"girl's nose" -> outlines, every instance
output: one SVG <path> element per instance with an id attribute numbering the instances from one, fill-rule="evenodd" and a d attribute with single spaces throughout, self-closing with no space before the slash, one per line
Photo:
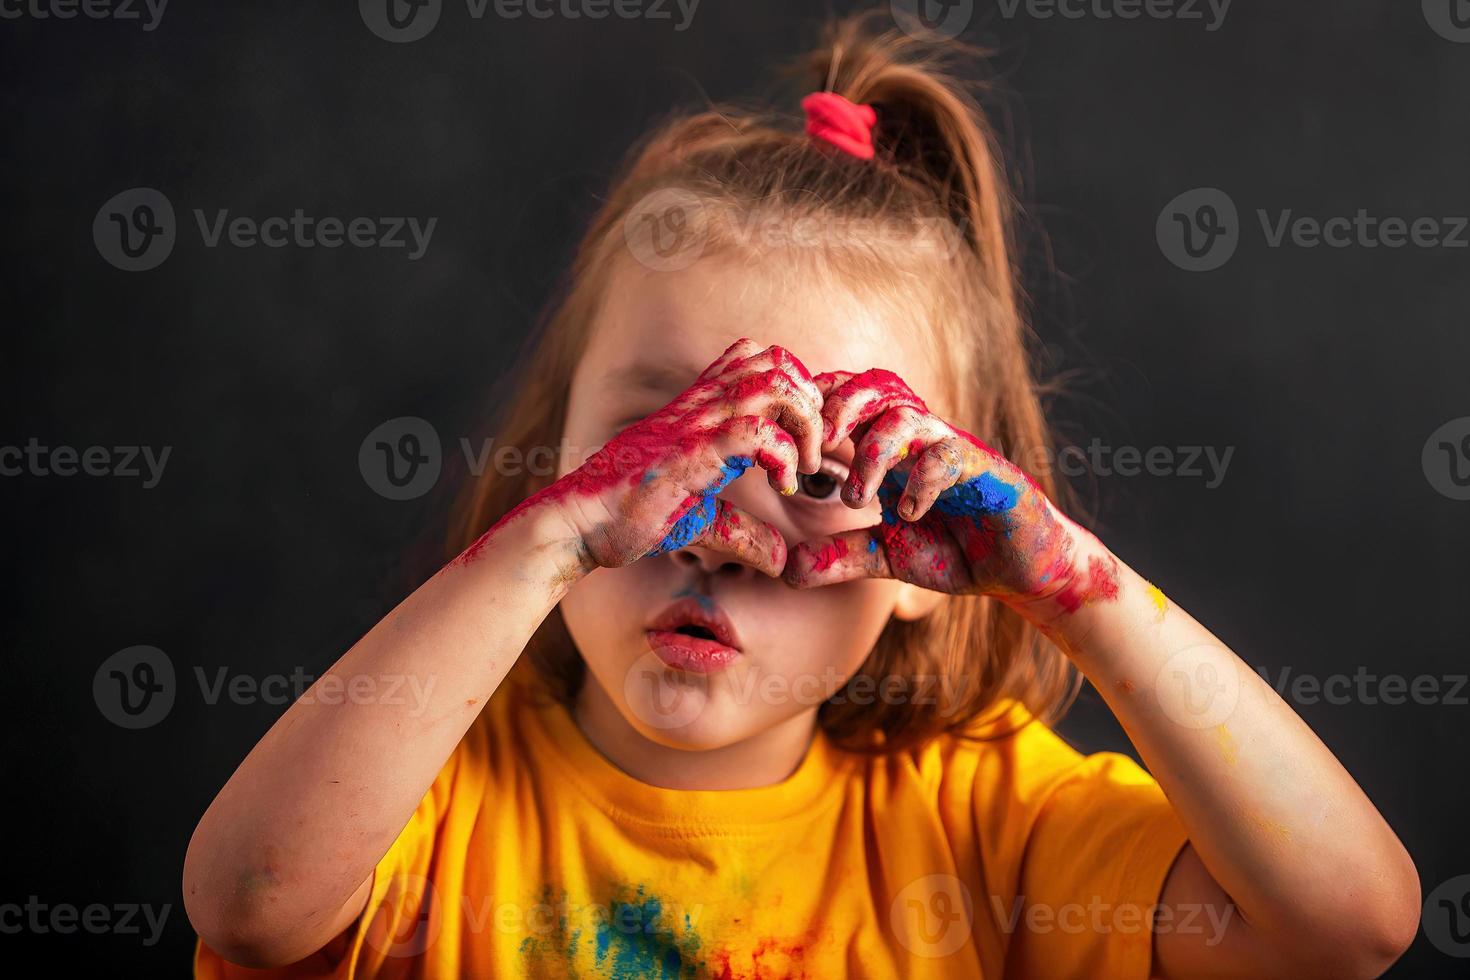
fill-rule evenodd
<path id="1" fill-rule="evenodd" d="M 726 578 L 739 578 L 750 577 L 758 574 L 753 567 L 725 553 L 719 552 L 697 545 L 690 545 L 669 553 L 670 558 L 680 567 L 694 569 L 706 574 L 716 574 Z"/>

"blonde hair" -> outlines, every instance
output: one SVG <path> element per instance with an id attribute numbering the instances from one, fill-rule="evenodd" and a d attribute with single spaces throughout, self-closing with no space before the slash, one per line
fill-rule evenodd
<path id="1" fill-rule="evenodd" d="M 521 353 L 518 386 L 499 414 L 496 441 L 522 451 L 559 444 L 570 385 L 613 268 L 639 248 L 640 211 L 650 200 L 683 201 L 681 234 L 697 233 L 701 255 L 750 247 L 737 232 L 755 221 L 815 221 L 820 228 L 887 229 L 881 236 L 829 235 L 796 261 L 818 262 L 856 290 L 922 308 L 953 421 L 1019 462 L 1049 458 L 1050 440 L 1029 358 L 1012 247 L 1013 204 L 993 135 L 976 101 L 946 68 L 947 50 L 892 30 L 878 32 L 876 12 L 835 21 L 804 65 L 816 85 L 876 109 L 875 159 L 858 160 L 807 137 L 796 117 L 715 109 L 671 118 L 634 149 L 577 249 L 561 295 Z M 897 677 L 915 690 L 939 677 L 961 680 L 948 702 L 837 697 L 819 707 L 818 721 L 833 742 L 851 750 L 886 752 L 915 745 L 946 732 L 972 734 L 975 721 L 1012 698 L 1046 722 L 1057 718 L 1075 695 L 1081 680 L 1065 658 L 1010 609 L 988 597 L 948 596 L 933 613 L 916 622 L 889 621 L 852 683 L 878 685 Z M 457 553 L 516 504 L 552 481 L 550 476 L 523 473 L 505 476 L 488 467 L 462 502 L 451 547 Z M 553 696 L 570 704 L 587 674 L 558 611 L 553 611 L 531 639 L 521 663 L 530 665 Z M 1049 471 L 1031 475 L 1050 496 L 1057 491 Z"/>

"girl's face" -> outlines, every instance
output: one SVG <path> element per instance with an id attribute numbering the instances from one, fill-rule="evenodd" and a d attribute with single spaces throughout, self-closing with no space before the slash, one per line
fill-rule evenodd
<path id="1" fill-rule="evenodd" d="M 609 706 L 635 731 L 660 744 L 679 749 L 713 749 L 733 745 L 816 708 L 856 672 L 902 598 L 906 615 L 913 589 L 890 580 L 863 580 L 799 591 L 718 553 L 694 545 L 619 568 L 599 568 L 576 584 L 560 604 L 566 625 L 590 671 L 579 708 L 596 701 L 599 716 L 610 717 Z M 813 373 L 883 367 L 897 373 L 937 411 L 938 380 L 915 328 L 892 313 L 877 311 L 835 282 L 792 287 L 734 260 L 707 256 L 681 272 L 649 272 L 628 261 L 619 263 L 586 351 L 573 376 L 558 477 L 573 469 L 621 429 L 669 403 L 733 342 L 746 335 L 762 346 L 781 345 Z M 838 497 L 853 453 L 850 440 L 824 459 L 818 475 L 799 474 L 799 493 L 786 498 L 768 485 L 764 471 L 753 466 L 721 492 L 723 499 L 776 526 L 791 547 L 803 540 L 879 522 L 878 503 L 855 511 Z M 692 597 L 707 608 L 712 602 L 732 623 L 744 654 L 721 670 L 703 675 L 670 669 L 652 652 L 644 632 L 674 602 Z"/>

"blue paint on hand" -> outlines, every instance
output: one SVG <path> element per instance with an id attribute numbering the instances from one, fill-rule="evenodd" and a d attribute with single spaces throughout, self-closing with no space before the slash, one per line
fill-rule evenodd
<path id="1" fill-rule="evenodd" d="M 754 463 L 750 456 L 733 456 L 727 458 L 721 468 L 720 475 L 714 483 L 702 491 L 697 502 L 681 516 L 666 535 L 646 556 L 654 556 L 685 547 L 697 538 L 713 523 L 716 513 L 715 496 Z"/>
<path id="2" fill-rule="evenodd" d="M 1011 485 L 989 473 L 983 473 L 978 476 L 951 486 L 940 493 L 931 508 L 931 512 L 937 512 L 945 516 L 975 519 L 1004 513 L 1015 508 L 1019 499 L 1018 491 Z M 896 508 L 908 481 L 908 472 L 890 471 L 878 490 L 884 524 L 896 524 L 900 520 Z"/>
<path id="3" fill-rule="evenodd" d="M 1005 512 L 1014 508 L 1018 500 L 1018 494 L 1015 488 L 989 473 L 984 473 L 974 478 L 958 483 L 939 494 L 933 506 L 941 512 L 950 516 L 980 516 Z"/>

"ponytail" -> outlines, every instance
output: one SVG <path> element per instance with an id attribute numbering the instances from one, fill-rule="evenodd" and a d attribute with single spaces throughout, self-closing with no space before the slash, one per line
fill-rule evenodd
<path id="1" fill-rule="evenodd" d="M 869 22 L 879 11 L 832 23 L 820 48 L 810 57 L 810 73 L 816 84 L 856 103 L 872 104 L 878 113 L 873 142 L 885 162 L 928 185 L 942 210 L 957 227 L 979 261 L 987 287 L 1004 306 L 1015 303 L 1011 232 L 1013 204 L 999 161 L 998 145 L 976 101 L 945 69 L 945 58 L 966 49 L 952 41 L 946 49 L 894 30 L 874 35 Z"/>

